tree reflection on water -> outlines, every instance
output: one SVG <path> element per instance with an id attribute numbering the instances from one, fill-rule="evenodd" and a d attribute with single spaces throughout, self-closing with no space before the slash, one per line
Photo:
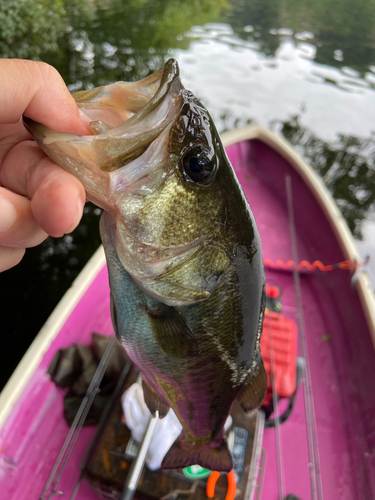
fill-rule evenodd
<path id="1" fill-rule="evenodd" d="M 0 300 L 2 305 L 1 312 L 2 319 L 1 332 L 6 338 L 6 348 L 0 350 L 1 369 L 0 374 L 0 388 L 4 384 L 21 357 L 56 305 L 100 243 L 99 228 L 99 221 L 101 210 L 87 203 L 82 221 L 74 232 L 61 238 L 49 238 L 36 248 L 28 249 L 21 263 L 14 268 L 1 274 Z"/>
<path id="2" fill-rule="evenodd" d="M 361 229 L 363 220 L 365 219 L 375 200 L 375 137 L 373 133 L 369 138 L 363 139 L 348 135 L 339 134 L 336 142 L 332 144 L 324 141 L 316 136 L 306 128 L 300 126 L 298 117 L 294 117 L 289 121 L 281 124 L 281 133 L 299 152 L 310 164 L 323 179 L 326 185 L 335 199 L 352 232 L 357 238 L 362 238 Z"/>
<path id="3" fill-rule="evenodd" d="M 96 3 L 90 20 L 70 17 L 70 27 L 59 40 L 59 51 L 45 55 L 44 60 L 54 65 L 60 72 L 68 85 L 73 85 L 74 90 L 101 85 L 120 80 L 133 81 L 141 79 L 160 68 L 171 49 L 188 49 L 190 41 L 182 35 L 194 24 L 202 24 L 218 19 L 224 7 L 229 6 L 226 0 L 193 0 L 188 2 L 171 0 L 158 1 L 154 0 L 111 0 L 102 4 Z"/>
<path id="4" fill-rule="evenodd" d="M 326 65 L 340 67 L 344 64 L 358 71 L 363 76 L 368 70 L 368 66 L 375 63 L 375 3 L 371 0 L 364 0 L 359 3 L 348 0 L 316 0 L 312 2 L 308 0 L 286 0 L 282 2 L 278 0 L 231 0 L 232 10 L 226 14 L 228 21 L 236 31 L 237 35 L 243 38 L 257 41 L 260 45 L 262 52 L 269 56 L 274 55 L 279 46 L 279 39 L 273 35 L 280 30 L 280 36 L 288 29 L 297 35 L 305 32 L 309 41 L 316 46 L 315 62 Z M 253 30 L 249 32 L 242 29 L 247 25 L 251 25 Z"/>

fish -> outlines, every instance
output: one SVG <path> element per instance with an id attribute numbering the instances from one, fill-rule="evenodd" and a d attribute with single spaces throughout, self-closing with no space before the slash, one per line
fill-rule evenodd
<path id="1" fill-rule="evenodd" d="M 260 351 L 260 341 L 265 305 L 265 282 L 260 238 L 252 212 L 228 159 L 211 116 L 194 94 L 182 85 L 177 61 L 171 58 L 155 73 L 138 82 L 120 82 L 72 94 L 79 107 L 89 118 L 93 134 L 85 136 L 56 132 L 25 117 L 24 124 L 35 140 L 51 159 L 82 182 L 89 200 L 104 210 L 99 225 L 108 267 L 112 322 L 117 337 L 142 375 L 145 402 L 154 416 L 157 410 L 162 419 L 172 407 L 182 426 L 181 435 L 163 459 L 162 468 L 180 468 L 197 464 L 210 470 L 231 471 L 232 463 L 225 436 L 224 425 L 236 400 L 247 413 L 260 407 L 266 392 L 267 378 Z"/>

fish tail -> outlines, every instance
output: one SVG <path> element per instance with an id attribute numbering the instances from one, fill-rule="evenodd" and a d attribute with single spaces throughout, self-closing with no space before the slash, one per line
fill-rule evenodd
<path id="1" fill-rule="evenodd" d="M 213 447 L 197 445 L 195 446 L 181 446 L 179 443 L 175 443 L 163 459 L 161 466 L 164 469 L 173 469 L 184 468 L 193 465 L 199 465 L 206 469 L 222 472 L 229 472 L 233 469 L 232 460 L 225 441 L 222 441 L 220 445 Z"/>

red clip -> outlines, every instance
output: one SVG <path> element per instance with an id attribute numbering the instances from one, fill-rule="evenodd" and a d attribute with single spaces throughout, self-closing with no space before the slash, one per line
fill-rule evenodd
<path id="1" fill-rule="evenodd" d="M 266 284 L 266 293 L 267 297 L 274 299 L 278 298 L 280 295 L 280 291 L 278 287 L 276 285 L 272 286 Z"/>
<path id="2" fill-rule="evenodd" d="M 236 480 L 233 468 L 227 475 L 227 479 L 228 483 L 227 492 L 225 500 L 234 500 L 236 493 Z M 214 470 L 209 477 L 207 482 L 206 489 L 206 494 L 208 498 L 213 498 L 215 493 L 215 488 L 217 481 L 220 477 L 220 473 Z"/>

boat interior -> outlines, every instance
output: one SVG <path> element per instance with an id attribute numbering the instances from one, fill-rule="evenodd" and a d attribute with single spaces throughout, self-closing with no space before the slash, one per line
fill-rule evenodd
<path id="1" fill-rule="evenodd" d="M 360 298 L 351 280 L 356 264 L 340 264 L 347 261 L 347 257 L 321 205 L 303 177 L 281 153 L 258 138 L 229 145 L 227 152 L 255 216 L 261 237 L 267 284 L 267 306 L 261 346 L 268 378 L 267 395 L 261 409 L 247 416 L 235 402 L 227 437 L 234 464 L 233 476 L 205 474 L 204 469 L 161 471 L 142 468 L 134 497 L 140 500 L 195 499 L 297 500 L 335 498 L 345 500 L 374 498 L 375 492 L 375 444 L 373 370 L 375 363 L 374 347 Z M 124 499 L 123 490 L 129 481 L 142 445 L 133 439 L 125 421 L 121 404 L 121 393 L 137 381 L 139 374 L 135 366 L 124 355 L 120 362 L 116 340 L 105 341 L 84 390 L 70 405 L 71 417 L 61 418 L 67 411 L 64 399 L 82 374 L 63 383 L 55 377 L 58 354 L 75 344 L 92 345 L 94 332 L 114 340 L 109 308 L 109 292 L 107 272 L 105 265 L 96 276 L 63 325 L 60 333 L 53 341 L 0 432 L 2 447 L 0 462 L 0 482 L 8 500 L 54 500 L 61 498 L 69 500 Z M 117 375 L 111 381 L 108 375 L 108 361 L 117 361 Z M 70 355 L 70 363 L 74 365 L 78 353 Z M 105 400 L 95 403 L 104 394 Z"/>

